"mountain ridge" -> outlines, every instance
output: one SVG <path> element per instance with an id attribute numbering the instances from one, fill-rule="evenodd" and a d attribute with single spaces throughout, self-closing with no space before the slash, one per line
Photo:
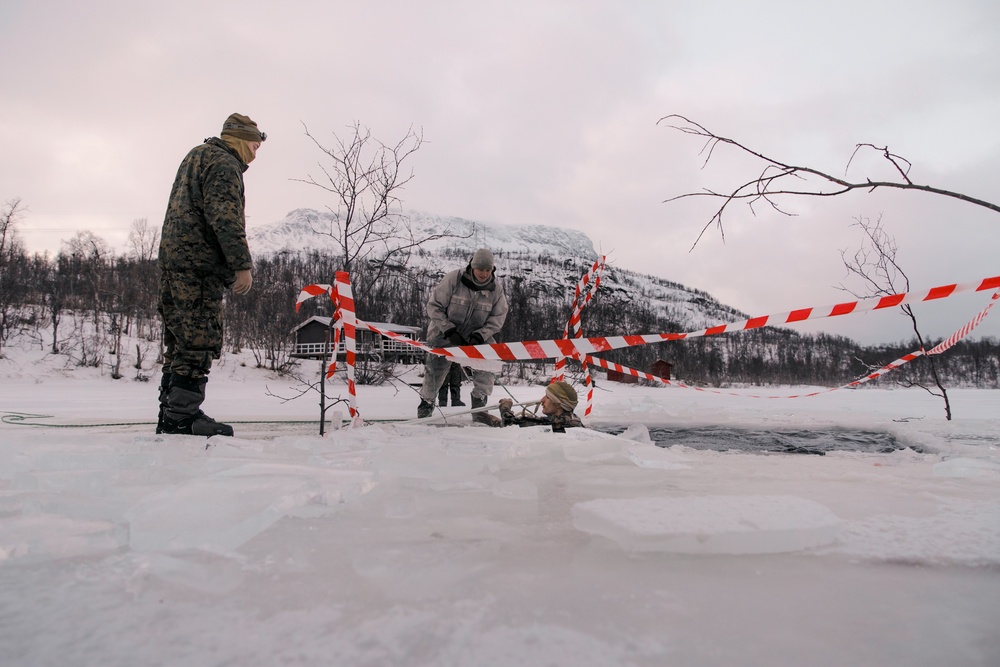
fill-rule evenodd
<path id="1" fill-rule="evenodd" d="M 592 240 L 582 231 L 552 226 L 490 223 L 409 210 L 405 213 L 416 238 L 445 234 L 453 235 L 428 241 L 411 254 L 407 267 L 410 271 L 441 275 L 455 268 L 479 247 L 488 247 L 496 255 L 497 275 L 507 282 L 522 281 L 534 292 L 550 295 L 561 292 L 571 300 L 576 284 L 598 258 Z M 666 279 L 609 265 L 602 279 L 601 291 L 624 302 L 637 303 L 688 331 L 749 317 L 737 309 L 724 305 L 709 294 Z M 266 255 L 284 252 L 319 252 L 337 255 L 340 251 L 332 233 L 338 217 L 333 213 L 301 208 L 289 212 L 283 220 L 248 231 L 248 239 L 255 254 Z"/>

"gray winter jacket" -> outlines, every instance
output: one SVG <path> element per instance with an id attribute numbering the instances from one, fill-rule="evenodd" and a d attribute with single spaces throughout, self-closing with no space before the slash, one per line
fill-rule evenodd
<path id="1" fill-rule="evenodd" d="M 494 336 L 501 330 L 508 312 L 508 304 L 502 284 L 495 276 L 484 286 L 476 285 L 472 277 L 472 270 L 468 268 L 455 270 L 446 275 L 432 292 L 425 309 L 429 318 L 427 337 L 428 342 L 443 338 L 444 333 L 454 327 L 466 341 L 473 333 L 478 332 L 485 342 L 494 342 Z"/>

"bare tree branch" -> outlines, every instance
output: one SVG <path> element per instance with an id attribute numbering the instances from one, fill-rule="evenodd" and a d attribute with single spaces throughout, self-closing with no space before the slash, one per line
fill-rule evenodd
<path id="1" fill-rule="evenodd" d="M 19 244 L 16 226 L 20 221 L 26 210 L 20 197 L 16 197 L 6 201 L 0 212 L 0 253 L 3 253 L 15 244 Z"/>
<path id="2" fill-rule="evenodd" d="M 430 241 L 458 236 L 446 229 L 439 233 L 419 236 L 415 234 L 408 217 L 403 214 L 400 193 L 414 178 L 414 172 L 405 166 L 424 141 L 422 132 L 410 127 L 401 139 L 390 145 L 373 138 L 370 129 L 355 121 L 344 137 L 334 134 L 332 147 L 327 147 L 312 135 L 307 126 L 303 123 L 305 134 L 324 154 L 329 164 L 318 163 L 322 176 L 294 180 L 316 186 L 333 195 L 334 203 L 326 208 L 335 216 L 327 229 L 313 229 L 319 233 L 333 238 L 338 246 L 343 267 L 346 271 L 363 262 L 372 272 L 368 274 L 370 283 L 378 282 L 388 270 L 406 265 L 413 250 Z"/>
<path id="3" fill-rule="evenodd" d="M 872 191 L 881 188 L 921 191 L 956 199 L 1000 213 L 1000 205 L 949 190 L 915 183 L 909 178 L 910 162 L 890 152 L 888 148 L 866 143 L 857 144 L 848 163 L 848 168 L 861 150 L 878 151 L 900 176 L 900 180 L 873 180 L 853 181 L 843 178 L 814 168 L 786 163 L 750 148 L 732 139 L 715 134 L 699 124 L 681 115 L 673 114 L 661 118 L 658 122 L 686 134 L 702 138 L 706 141 L 700 153 L 705 156 L 703 167 L 709 163 L 719 145 L 730 146 L 765 163 L 758 176 L 727 192 L 708 190 L 682 194 L 667 199 L 664 203 L 692 197 L 707 197 L 721 199 L 722 203 L 699 233 L 692 247 L 696 246 L 710 226 L 716 225 L 724 239 L 723 217 L 731 203 L 746 202 L 755 216 L 754 205 L 763 200 L 774 210 L 785 215 L 793 215 L 779 206 L 779 200 L 786 197 L 834 197 L 856 190 Z"/>
<path id="4" fill-rule="evenodd" d="M 149 223 L 147 218 L 137 218 L 132 221 L 127 240 L 127 245 L 130 256 L 139 261 L 151 261 L 156 259 L 160 238 L 160 229 Z"/>
<path id="5" fill-rule="evenodd" d="M 894 295 L 907 292 L 911 289 L 908 277 L 896 259 L 898 247 L 894 238 L 884 230 L 880 215 L 874 224 L 867 218 L 856 218 L 856 225 L 863 231 L 865 238 L 853 257 L 848 258 L 846 250 L 841 252 L 843 262 L 849 273 L 861 279 L 867 286 L 867 290 L 861 294 L 841 285 L 841 289 L 859 298 Z M 946 419 L 951 421 L 952 415 L 949 398 L 940 378 L 934 356 L 925 356 L 938 392 L 917 382 L 897 381 L 903 387 L 920 387 L 932 395 L 944 399 Z M 900 309 L 909 320 L 921 350 L 926 350 L 926 345 L 915 314 L 910 304 L 903 304 Z"/>

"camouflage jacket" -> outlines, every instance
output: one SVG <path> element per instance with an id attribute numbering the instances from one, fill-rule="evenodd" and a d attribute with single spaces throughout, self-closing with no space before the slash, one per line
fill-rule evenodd
<path id="1" fill-rule="evenodd" d="M 583 423 L 574 412 L 565 412 L 555 417 L 524 413 L 516 415 L 510 410 L 501 410 L 501 416 L 504 426 L 515 425 L 520 427 L 550 425 L 554 433 L 564 433 L 566 428 L 577 427 L 583 427 Z"/>
<path id="2" fill-rule="evenodd" d="M 235 271 L 252 269 L 252 261 L 246 238 L 244 185 L 243 174 L 248 167 L 222 139 L 213 137 L 191 150 L 180 164 L 171 192 L 161 234 L 159 265 L 162 270 L 219 274 L 228 285 L 235 281 Z"/>

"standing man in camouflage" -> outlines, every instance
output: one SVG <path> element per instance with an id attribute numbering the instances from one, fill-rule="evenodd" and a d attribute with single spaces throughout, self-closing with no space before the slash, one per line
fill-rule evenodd
<path id="1" fill-rule="evenodd" d="M 233 427 L 208 417 L 200 408 L 213 361 L 221 356 L 223 334 L 221 310 L 224 290 L 229 287 L 237 294 L 246 294 L 252 287 L 252 263 L 245 232 L 245 204 L 243 175 L 266 136 L 249 117 L 233 113 L 225 121 L 219 138 L 209 138 L 189 152 L 180 165 L 171 192 L 162 230 L 158 261 L 161 273 L 158 309 L 163 320 L 165 353 L 160 392 L 160 413 L 156 433 L 233 436 Z"/>

